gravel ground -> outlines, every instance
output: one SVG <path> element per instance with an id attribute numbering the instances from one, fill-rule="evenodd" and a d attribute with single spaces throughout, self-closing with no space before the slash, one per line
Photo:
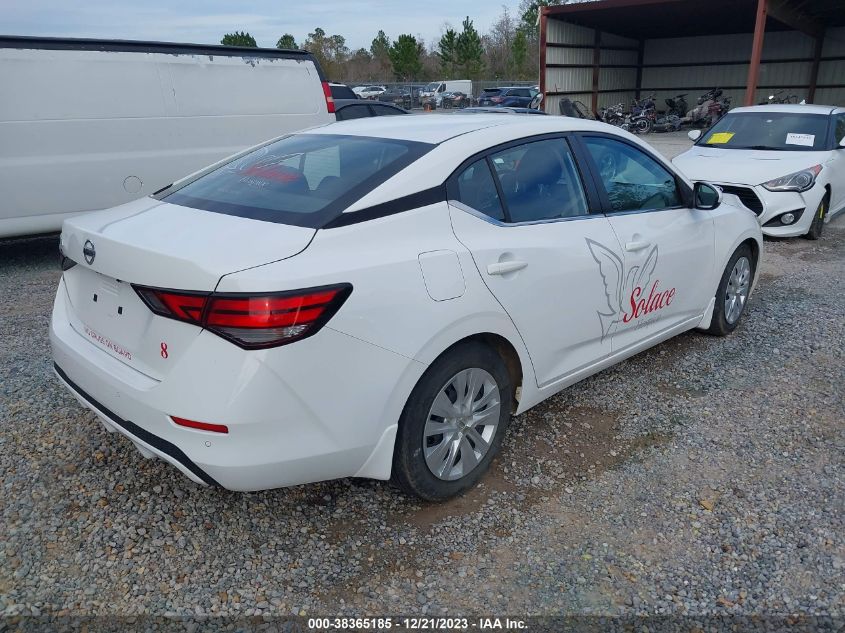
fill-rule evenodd
<path id="1" fill-rule="evenodd" d="M 845 608 L 845 462 L 845 357 L 845 216 L 827 225 L 822 241 L 767 241 L 762 278 L 740 329 L 724 340 L 689 332 L 578 384 L 513 420 L 503 451 L 480 486 L 463 497 L 441 505 L 417 504 L 381 481 L 344 480 L 248 495 L 198 487 L 161 461 L 147 461 L 120 435 L 109 435 L 52 377 L 47 335 L 49 312 L 58 279 L 55 238 L 0 245 L 0 506 L 4 538 L 0 539 L 0 614 L 108 615 L 113 614 L 529 614 L 814 615 L 841 617 Z"/>

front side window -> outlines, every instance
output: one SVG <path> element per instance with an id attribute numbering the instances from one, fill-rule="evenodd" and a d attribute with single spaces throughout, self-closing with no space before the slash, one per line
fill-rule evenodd
<path id="1" fill-rule="evenodd" d="M 781 151 L 818 151 L 826 149 L 829 119 L 827 115 L 785 112 L 740 112 L 727 114 L 699 139 L 696 145 L 724 149 L 776 150 Z"/>
<path id="2" fill-rule="evenodd" d="M 318 228 L 340 215 L 346 207 L 428 152 L 434 146 L 430 144 L 379 138 L 321 134 L 300 134 L 287 137 L 256 149 L 186 183 L 171 193 L 167 192 L 160 198 L 173 204 L 252 219 Z"/>
<path id="3" fill-rule="evenodd" d="M 654 159 L 638 149 L 626 143 L 605 137 L 584 137 L 584 142 L 594 162 L 597 172 L 609 199 L 612 211 L 617 212 L 644 210 L 654 210 L 682 206 L 682 200 L 674 175 Z"/>
<path id="4" fill-rule="evenodd" d="M 527 143 L 493 154 L 491 159 L 503 193 L 507 220 L 513 223 L 583 216 L 589 213 L 584 191 L 576 165 L 566 140 L 559 138 Z"/>

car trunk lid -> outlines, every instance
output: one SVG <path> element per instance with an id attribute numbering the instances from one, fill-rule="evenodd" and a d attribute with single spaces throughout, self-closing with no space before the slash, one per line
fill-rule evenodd
<path id="1" fill-rule="evenodd" d="M 65 221 L 61 241 L 62 253 L 78 264 L 63 272 L 65 285 L 71 307 L 71 327 L 105 353 L 160 381 L 202 329 L 198 326 L 155 315 L 139 297 L 132 285 L 211 293 L 223 275 L 294 256 L 306 248 L 315 233 L 315 229 L 251 220 L 159 202 L 148 198 L 107 211 L 85 215 Z"/>

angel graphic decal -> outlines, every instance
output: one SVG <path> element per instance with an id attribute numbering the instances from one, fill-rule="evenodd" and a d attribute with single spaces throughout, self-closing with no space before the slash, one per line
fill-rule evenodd
<path id="1" fill-rule="evenodd" d="M 651 249 L 642 265 L 633 266 L 626 272 L 623 259 L 610 249 L 603 245 L 587 238 L 586 242 L 593 258 L 597 263 L 604 286 L 607 303 L 607 310 L 597 310 L 602 334 L 602 342 L 620 326 L 628 324 L 646 314 L 665 308 L 671 304 L 675 295 L 675 288 L 664 290 L 659 289 L 660 279 L 650 282 L 658 263 L 658 245 Z"/>

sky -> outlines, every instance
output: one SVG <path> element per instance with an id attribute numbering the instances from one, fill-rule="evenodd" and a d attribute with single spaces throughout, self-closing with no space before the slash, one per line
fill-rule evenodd
<path id="1" fill-rule="evenodd" d="M 504 5 L 515 15 L 519 0 L 482 1 L 476 0 L 258 0 L 247 2 L 216 0 L 0 0 L 0 34 L 156 40 L 217 44 L 224 33 L 239 30 L 246 30 L 255 37 L 259 46 L 272 47 L 283 33 L 292 33 L 299 44 L 318 26 L 329 34 L 343 34 L 350 49 L 367 48 L 380 28 L 392 39 L 403 32 L 422 37 L 428 45 L 439 38 L 447 23 L 457 28 L 468 14 L 479 31 L 484 33 L 501 13 Z"/>

